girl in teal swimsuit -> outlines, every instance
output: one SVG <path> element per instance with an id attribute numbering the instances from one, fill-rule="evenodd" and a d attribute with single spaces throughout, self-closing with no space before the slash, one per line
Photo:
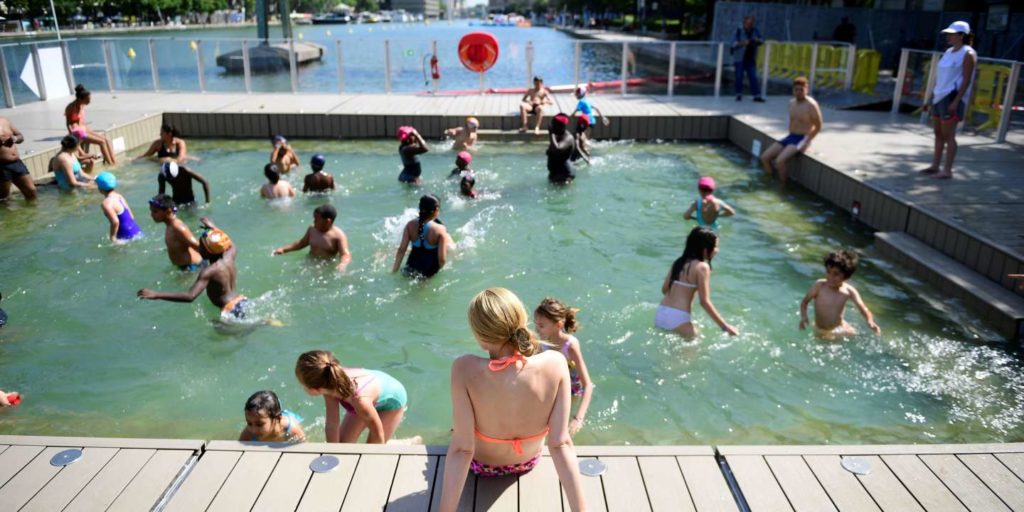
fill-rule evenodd
<path id="1" fill-rule="evenodd" d="M 684 219 L 688 220 L 693 219 L 697 220 L 698 226 L 710 228 L 717 231 L 719 227 L 716 220 L 720 217 L 727 217 L 735 214 L 735 210 L 723 201 L 717 198 L 713 194 L 716 187 L 714 179 L 710 176 L 700 177 L 698 184 L 698 191 L 700 195 L 691 205 L 688 210 L 684 213 Z"/>
<path id="2" fill-rule="evenodd" d="M 283 410 L 276 394 L 269 390 L 263 390 L 255 393 L 249 397 L 245 405 L 246 426 L 242 431 L 239 437 L 239 441 L 259 442 L 300 442 L 306 440 L 301 424 L 301 418 L 291 411 Z"/>
<path id="3" fill-rule="evenodd" d="M 304 353 L 298 359 L 295 370 L 297 378 L 310 396 L 324 396 L 326 410 L 325 434 L 327 442 L 338 442 L 351 443 L 356 442 L 364 430 L 369 429 L 368 443 L 384 444 L 390 440 L 402 419 L 407 408 L 407 394 L 403 385 L 396 379 L 384 372 L 375 370 L 344 368 L 332 353 L 318 350 Z M 405 442 L 419 444 L 418 436 Z M 341 407 L 346 411 L 344 419 L 339 416 Z"/>

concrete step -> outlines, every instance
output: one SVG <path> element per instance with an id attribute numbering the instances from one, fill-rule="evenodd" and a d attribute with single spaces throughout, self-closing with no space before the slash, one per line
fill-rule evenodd
<path id="1" fill-rule="evenodd" d="M 876 232 L 875 237 L 879 250 L 887 258 L 906 267 L 923 280 L 939 288 L 943 293 L 959 299 L 974 313 L 992 323 L 1000 334 L 1016 347 L 1024 340 L 1024 299 L 991 280 L 903 232 Z"/>

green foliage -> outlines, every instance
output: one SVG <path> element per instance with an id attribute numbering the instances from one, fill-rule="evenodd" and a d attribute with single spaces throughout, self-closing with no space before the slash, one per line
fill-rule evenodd
<path id="1" fill-rule="evenodd" d="M 380 5 L 378 0 L 356 0 L 355 7 L 357 11 L 368 11 L 375 12 L 380 10 Z"/>

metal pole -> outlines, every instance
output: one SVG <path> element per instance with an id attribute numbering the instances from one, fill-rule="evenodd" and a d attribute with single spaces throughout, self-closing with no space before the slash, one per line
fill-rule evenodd
<path id="1" fill-rule="evenodd" d="M 527 78 L 526 83 L 528 88 L 532 86 L 533 67 L 534 51 L 534 47 L 532 41 L 527 42 L 526 52 Z"/>
<path id="2" fill-rule="evenodd" d="M 340 40 L 336 40 L 336 46 L 337 66 L 339 89 L 339 93 L 344 93 L 345 87 L 345 79 L 343 63 L 342 46 Z"/>
<path id="3" fill-rule="evenodd" d="M 2 82 L 3 93 L 5 102 L 8 108 L 13 108 L 17 105 L 15 103 L 10 81 L 7 70 L 6 59 L 2 48 L 0 48 L 0 82 Z"/>
<path id="4" fill-rule="evenodd" d="M 390 95 L 391 91 L 391 72 L 390 51 L 390 47 L 389 40 L 384 40 L 385 60 L 385 93 Z"/>
<path id="5" fill-rule="evenodd" d="M 251 67 L 249 45 L 248 40 L 242 40 L 243 71 L 245 90 L 247 94 L 251 94 L 252 90 Z"/>
<path id="6" fill-rule="evenodd" d="M 156 56 L 155 45 L 154 39 L 150 38 L 148 41 L 148 45 L 150 61 L 153 86 L 153 91 L 159 91 L 160 88 L 160 84 L 158 68 Z"/>
<path id="7" fill-rule="evenodd" d="M 289 68 L 291 87 L 292 94 L 298 92 L 297 66 L 297 58 L 294 39 L 289 39 Z"/>
<path id="8" fill-rule="evenodd" d="M 54 5 L 54 1 L 50 0 L 51 13 L 53 17 L 54 26 L 56 30 L 57 38 L 59 42 L 61 39 L 61 35 L 59 26 L 57 14 Z"/>
<path id="9" fill-rule="evenodd" d="M 996 141 L 1000 143 L 1005 142 L 1010 122 L 1010 118 L 1013 108 L 1013 103 L 1015 100 L 1015 95 L 1018 81 L 1020 76 L 1021 66 L 1021 62 L 1015 62 L 1012 66 L 1008 79 L 1000 115 L 1000 119 Z"/>
<path id="10" fill-rule="evenodd" d="M 928 99 L 929 93 L 932 89 L 936 80 L 937 66 L 938 61 L 941 54 L 937 53 L 932 53 L 932 58 L 929 67 L 929 72 L 924 91 L 923 92 L 923 98 Z M 922 109 L 919 122 L 924 123 L 928 121 L 929 114 Z"/>
<path id="11" fill-rule="evenodd" d="M 898 112 L 902 97 L 903 84 L 905 79 L 907 63 L 908 63 L 909 51 L 905 49 L 902 49 L 898 68 L 896 82 L 894 87 L 892 108 L 890 113 L 894 114 Z"/>
<path id="12" fill-rule="evenodd" d="M 849 91 L 852 87 L 855 69 L 855 65 L 857 48 L 856 45 L 847 45 L 848 54 L 847 59 L 846 73 L 844 83 L 844 88 Z"/>
<path id="13" fill-rule="evenodd" d="M 580 72 L 581 50 L 581 42 L 576 41 L 574 51 L 574 86 L 578 86 L 580 82 L 579 78 Z"/>
<path id="14" fill-rule="evenodd" d="M 45 84 L 43 78 L 42 69 L 37 44 L 32 44 L 30 49 L 33 60 L 33 68 L 38 90 L 40 100 L 45 101 L 47 98 L 47 93 Z"/>
<path id="15" fill-rule="evenodd" d="M 677 42 L 671 42 L 670 45 L 669 66 L 668 79 L 667 95 L 671 97 L 674 92 L 675 71 L 676 62 Z"/>
<path id="16" fill-rule="evenodd" d="M 808 83 L 808 88 L 807 93 L 809 96 L 812 92 L 815 83 L 816 67 L 818 51 L 819 44 L 815 42 L 812 46 L 812 49 L 810 61 Z"/>
<path id="17" fill-rule="evenodd" d="M 484 96 L 485 90 L 485 85 L 484 72 L 480 72 L 479 74 L 480 86 L 480 94 Z"/>
<path id="18" fill-rule="evenodd" d="M 199 86 L 200 92 L 205 92 L 206 90 L 204 67 L 201 54 L 201 41 L 196 39 L 196 46 L 195 51 L 197 66 Z"/>
<path id="19" fill-rule="evenodd" d="M 112 59 L 110 49 L 110 40 L 103 40 L 102 45 L 104 60 L 108 81 L 108 88 L 112 93 L 116 88 L 115 78 L 112 67 Z"/>
<path id="20" fill-rule="evenodd" d="M 762 66 L 762 85 L 761 89 L 762 97 L 766 97 L 768 94 L 769 73 L 770 65 L 769 65 L 771 53 L 772 42 L 769 41 L 765 43 L 764 60 Z"/>
<path id="21" fill-rule="evenodd" d="M 716 98 L 720 97 L 723 70 L 724 54 L 724 43 L 719 43 L 718 46 L 715 81 L 715 96 Z"/>
<path id="22" fill-rule="evenodd" d="M 70 59 L 69 49 L 67 41 L 61 41 L 60 44 L 64 69 L 70 91 L 75 86 L 75 81 Z"/>
<path id="23" fill-rule="evenodd" d="M 627 83 L 627 75 L 628 67 L 627 63 L 628 55 L 628 42 L 623 42 L 622 50 L 621 63 L 621 68 L 620 73 L 621 77 L 620 92 L 622 95 L 626 95 Z"/>

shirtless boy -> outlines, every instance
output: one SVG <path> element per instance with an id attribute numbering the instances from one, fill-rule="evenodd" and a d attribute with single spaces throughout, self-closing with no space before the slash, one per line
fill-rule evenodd
<path id="1" fill-rule="evenodd" d="M 324 156 L 320 154 L 315 154 L 310 161 L 310 166 L 313 172 L 305 176 L 303 188 L 303 192 L 321 192 L 335 189 L 334 179 L 332 175 L 323 171 L 326 160 Z"/>
<path id="2" fill-rule="evenodd" d="M 300 162 L 299 158 L 287 141 L 284 136 L 278 135 L 273 138 L 273 148 L 270 158 L 270 162 L 278 165 L 281 173 L 288 173 L 291 169 L 299 166 Z"/>
<path id="3" fill-rule="evenodd" d="M 337 271 L 344 271 L 352 259 L 348 246 L 347 238 L 344 232 L 334 224 L 337 214 L 336 209 L 330 205 L 322 205 L 314 210 L 312 224 L 301 239 L 291 244 L 275 249 L 271 255 L 278 255 L 302 249 L 309 245 L 310 249 L 309 256 L 316 258 L 328 259 L 340 256 L 340 262 L 337 267 Z"/>
<path id="4" fill-rule="evenodd" d="M 198 240 L 184 222 L 176 217 L 176 208 L 174 199 L 167 195 L 161 194 L 152 198 L 149 203 L 151 217 L 155 223 L 165 223 L 165 241 L 170 261 L 181 270 L 185 272 L 195 272 L 204 267 L 204 261 L 198 251 L 200 245 Z"/>
<path id="5" fill-rule="evenodd" d="M 856 334 L 856 329 L 845 321 L 844 312 L 847 301 L 852 299 L 872 330 L 877 334 L 882 334 L 879 326 L 874 322 L 872 313 L 863 302 L 857 290 L 846 282 L 856 270 L 859 258 L 852 250 L 841 250 L 829 254 L 825 259 L 826 277 L 815 282 L 801 303 L 800 308 L 801 321 L 799 326 L 802 331 L 809 323 L 807 312 L 808 305 L 813 301 L 815 312 L 815 334 L 823 339 Z"/>
<path id="6" fill-rule="evenodd" d="M 269 182 L 261 187 L 261 196 L 268 199 L 273 199 L 291 197 L 296 195 L 294 188 L 286 181 L 281 180 L 280 169 L 277 164 L 270 163 L 265 166 L 264 173 Z"/>
<path id="7" fill-rule="evenodd" d="M 539 133 L 540 126 L 543 118 L 543 110 L 544 106 L 553 104 L 552 100 L 547 90 L 543 84 L 543 79 L 540 77 L 534 77 L 533 82 L 533 88 L 528 90 L 521 100 L 520 107 L 522 124 L 519 132 L 526 132 L 528 128 L 528 116 L 533 114 L 536 118 L 534 129 L 534 133 Z"/>
<path id="8" fill-rule="evenodd" d="M 454 138 L 454 143 L 452 149 L 455 151 L 474 150 L 478 135 L 477 131 L 479 127 L 479 120 L 471 116 L 466 118 L 466 123 L 464 127 L 456 127 L 445 130 L 445 135 Z"/>
<path id="9" fill-rule="evenodd" d="M 763 169 L 770 175 L 773 167 L 778 171 L 781 186 L 785 186 L 786 178 L 786 163 L 799 152 L 805 152 L 813 140 L 820 132 L 822 128 L 822 115 L 818 103 L 807 94 L 808 79 L 798 76 L 793 82 L 793 98 L 789 106 L 789 134 L 780 141 L 771 145 L 760 157 Z"/>
<path id="10" fill-rule="evenodd" d="M 209 230 L 199 238 L 199 255 L 210 262 L 209 266 L 199 271 L 196 281 L 187 292 L 161 292 L 143 288 L 136 294 L 142 299 L 192 303 L 205 289 L 209 301 L 221 310 L 221 319 L 227 321 L 244 319 L 250 303 L 248 299 L 236 291 L 237 268 L 235 259 L 237 250 L 228 235 L 216 227 L 209 218 L 203 217 L 200 222 Z"/>
<path id="11" fill-rule="evenodd" d="M 37 193 L 30 172 L 20 158 L 20 154 L 17 145 L 24 141 L 24 135 L 7 119 L 0 116 L 0 201 L 6 201 L 9 197 L 12 182 L 28 202 L 36 199 Z"/>

